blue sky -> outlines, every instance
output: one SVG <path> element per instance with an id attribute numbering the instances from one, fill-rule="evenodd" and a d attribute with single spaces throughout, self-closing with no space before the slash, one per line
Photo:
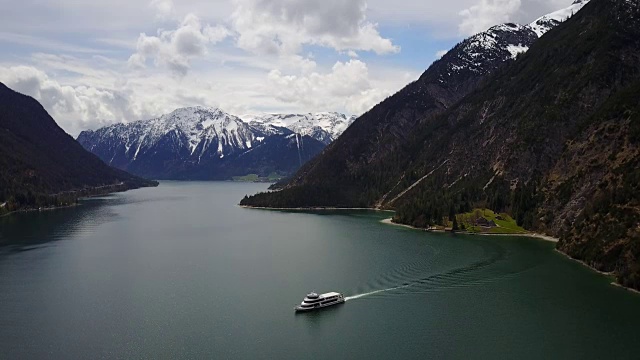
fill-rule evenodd
<path id="1" fill-rule="evenodd" d="M 65 130 L 74 136 L 83 129 L 93 129 L 110 123 L 154 117 L 182 106 L 201 105 L 218 107 L 237 115 L 260 112 L 299 112 L 336 111 L 352 114 L 360 114 L 416 78 L 438 57 L 437 53 L 450 48 L 463 38 L 502 22 L 527 23 L 544 14 L 569 5 L 572 0 L 455 0 L 448 2 L 428 0 L 207 0 L 123 0 L 80 2 L 72 0 L 20 1 L 0 0 L 3 11 L 0 15 L 0 81 L 39 100 Z"/>

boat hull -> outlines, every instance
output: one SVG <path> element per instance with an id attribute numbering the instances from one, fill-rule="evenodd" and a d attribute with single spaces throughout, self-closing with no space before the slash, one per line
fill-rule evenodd
<path id="1" fill-rule="evenodd" d="M 309 312 L 319 310 L 331 306 L 343 304 L 345 301 L 344 299 L 340 299 L 333 302 L 328 303 L 324 304 L 317 304 L 317 306 L 311 307 L 306 307 L 296 306 L 295 309 L 296 313 L 301 312 Z"/>

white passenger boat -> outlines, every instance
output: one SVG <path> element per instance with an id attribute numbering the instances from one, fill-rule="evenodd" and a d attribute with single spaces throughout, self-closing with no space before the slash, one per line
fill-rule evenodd
<path id="1" fill-rule="evenodd" d="M 335 292 L 331 292 L 322 294 L 318 294 L 314 292 L 307 294 L 301 304 L 295 307 L 296 312 L 302 312 L 315 310 L 326 307 L 343 303 L 345 302 L 345 298 L 341 293 Z"/>

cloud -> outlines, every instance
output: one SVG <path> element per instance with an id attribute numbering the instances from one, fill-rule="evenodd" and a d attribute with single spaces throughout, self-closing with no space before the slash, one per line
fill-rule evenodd
<path id="1" fill-rule="evenodd" d="M 463 10 L 459 13 L 463 18 L 458 28 L 460 34 L 466 36 L 472 35 L 484 31 L 492 26 L 511 21 L 513 17 L 517 14 L 521 6 L 521 0 L 480 0 L 480 2 L 468 8 Z"/>
<path id="2" fill-rule="evenodd" d="M 437 51 L 435 55 L 437 56 L 435 57 L 439 59 L 443 56 L 449 51 L 447 50 L 440 50 L 438 51 Z"/>
<path id="3" fill-rule="evenodd" d="M 338 51 L 358 50 L 374 52 L 378 54 L 397 53 L 401 49 L 389 39 L 382 37 L 377 29 L 377 25 L 367 20 L 366 13 L 367 8 L 365 0 L 327 0 L 323 1 L 311 0 L 235 0 L 236 8 L 232 15 L 233 28 L 237 33 L 237 47 L 260 54 L 298 54 L 304 45 L 315 45 L 332 48 Z"/>
<path id="4" fill-rule="evenodd" d="M 132 108 L 127 95 L 119 92 L 86 86 L 70 86 L 62 85 L 48 76 L 43 72 L 33 67 L 24 66 L 6 67 L 0 66 L 0 79 L 8 86 L 18 92 L 31 96 L 40 102 L 61 127 L 73 134 L 87 128 L 109 123 L 115 119 L 130 119 L 136 116 Z"/>
<path id="5" fill-rule="evenodd" d="M 173 15 L 174 11 L 174 5 L 172 0 L 152 0 L 149 5 L 150 7 L 156 11 L 156 17 L 161 20 L 169 19 Z"/>
<path id="6" fill-rule="evenodd" d="M 572 0 L 522 0 L 518 10 L 516 0 L 461 0 L 446 2 L 431 0 L 390 2 L 386 0 L 113 0 L 109 2 L 57 0 L 22 0 L 0 11 L 0 45 L 0 81 L 39 100 L 65 130 L 75 136 L 80 130 L 92 129 L 114 122 L 151 118 L 184 106 L 218 106 L 232 113 L 332 111 L 361 114 L 417 77 L 425 69 L 436 53 L 460 40 L 456 29 L 462 28 L 467 32 L 480 31 L 505 20 L 527 23 L 544 14 L 568 5 Z M 400 43 L 412 51 L 381 59 L 376 54 L 397 54 Z"/>
<path id="7" fill-rule="evenodd" d="M 130 66 L 134 68 L 145 68 L 151 59 L 156 66 L 166 66 L 175 74 L 185 77 L 190 67 L 190 60 L 206 55 L 208 46 L 224 40 L 231 33 L 224 26 L 220 25 L 213 26 L 203 25 L 198 17 L 193 14 L 187 14 L 176 30 L 159 30 L 157 36 L 149 36 L 144 33 L 140 34 L 136 47 L 136 51 L 128 60 Z"/>
<path id="8" fill-rule="evenodd" d="M 369 78 L 368 66 L 360 60 L 352 59 L 345 63 L 337 62 L 328 73 L 324 74 L 314 72 L 307 75 L 286 75 L 278 70 L 271 71 L 268 76 L 269 83 L 274 95 L 277 99 L 286 103 L 293 103 L 310 110 L 321 111 L 330 108 L 344 108 L 349 112 L 358 114 L 362 113 L 389 95 L 389 91 L 374 88 Z"/>
<path id="9" fill-rule="evenodd" d="M 89 47 L 62 42 L 42 37 L 0 31 L 0 43 L 5 42 L 24 46 L 27 45 L 36 48 L 63 51 L 71 53 L 86 53 L 97 54 L 99 53 L 106 54 L 110 52 L 109 50 L 101 49 L 93 47 Z"/>

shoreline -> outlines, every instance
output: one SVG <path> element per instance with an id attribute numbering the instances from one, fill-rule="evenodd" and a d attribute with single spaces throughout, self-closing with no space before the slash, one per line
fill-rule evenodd
<path id="1" fill-rule="evenodd" d="M 52 211 L 61 209 L 70 208 L 76 207 L 82 205 L 78 203 L 73 204 L 61 206 L 56 206 L 40 208 L 31 208 L 15 210 L 2 215 L 0 215 L 0 218 L 15 214 L 24 213 L 41 212 L 48 211 Z"/>
<path id="2" fill-rule="evenodd" d="M 520 234 L 503 234 L 481 233 L 457 232 L 455 233 L 458 234 L 484 236 L 504 236 L 527 237 L 555 243 L 559 243 L 559 239 L 551 236 L 536 233 Z M 593 267 L 581 260 L 573 258 L 567 254 L 554 247 L 555 252 L 572 261 L 576 262 L 585 267 L 601 275 L 608 277 L 615 277 L 615 272 L 604 272 Z M 439 230 L 434 230 L 419 228 L 404 224 L 400 224 L 392 222 L 392 218 L 390 218 L 379 221 L 384 224 L 403 227 L 414 230 L 418 230 L 428 232 L 434 232 L 445 233 L 451 231 Z M 640 291 L 633 288 L 627 287 L 614 281 L 609 284 L 640 295 Z"/>
<path id="3" fill-rule="evenodd" d="M 463 232 L 459 231 L 454 233 L 458 234 L 480 236 L 498 236 L 527 237 L 558 244 L 559 239 L 548 235 L 531 232 L 522 234 L 504 233 L 477 233 Z M 373 208 L 345 208 L 323 207 L 291 208 L 279 208 L 261 207 L 237 205 L 241 207 L 251 209 L 274 210 L 299 211 L 330 210 L 370 210 L 384 212 L 395 212 L 392 210 L 385 210 Z M 393 217 L 380 220 L 380 223 L 387 225 L 402 227 L 413 230 L 428 232 L 446 233 L 451 231 L 436 229 L 429 229 L 419 228 L 409 225 L 396 223 L 392 221 Z M 578 259 L 573 258 L 554 247 L 554 251 L 562 255 L 568 259 L 577 262 L 601 275 L 608 276 L 615 276 L 615 273 L 611 272 L 607 273 L 599 270 Z M 636 294 L 640 294 L 640 291 L 632 288 L 626 287 L 614 281 L 609 284 L 625 289 Z"/>
<path id="4" fill-rule="evenodd" d="M 591 266 L 582 260 L 577 259 L 573 258 L 567 254 L 557 249 L 553 250 L 568 259 L 578 263 L 582 265 L 591 269 L 601 275 L 608 276 L 615 276 L 615 272 L 606 272 L 599 270 L 594 267 Z M 619 284 L 617 285 L 624 288 L 627 288 Z"/>
<path id="5" fill-rule="evenodd" d="M 159 182 L 155 182 L 155 185 L 139 186 L 120 188 L 120 187 L 125 185 L 124 183 L 116 184 L 71 191 L 48 195 L 51 196 L 56 196 L 62 194 L 69 194 L 73 193 L 80 194 L 84 192 L 89 192 L 90 194 L 83 196 L 76 196 L 75 200 L 76 202 L 72 204 L 60 206 L 53 206 L 37 208 L 23 208 L 12 211 L 5 214 L 1 214 L 0 217 L 1 218 L 18 213 L 23 213 L 39 211 L 49 211 L 74 207 L 81 205 L 78 200 L 114 194 L 144 188 L 155 187 L 159 186 Z M 90 193 L 97 191 L 96 193 L 92 194 Z"/>
<path id="6" fill-rule="evenodd" d="M 490 233 L 466 233 L 470 235 L 489 236 L 504 236 L 525 237 L 534 238 L 545 241 L 549 242 L 558 243 L 559 239 L 554 237 L 542 234 L 531 232 L 533 233 L 498 233 L 494 234 Z"/>
<path id="7" fill-rule="evenodd" d="M 614 286 L 618 287 L 633 293 L 636 294 L 640 295 L 640 291 L 632 288 L 626 287 L 620 284 L 615 282 L 611 282 L 610 284 Z"/>
<path id="8" fill-rule="evenodd" d="M 392 220 L 392 218 L 388 218 L 380 221 L 380 223 L 382 223 L 388 225 L 397 226 L 406 228 L 414 230 L 418 230 L 429 231 L 425 229 L 421 229 L 408 225 L 404 224 L 394 223 Z"/>
<path id="9" fill-rule="evenodd" d="M 504 236 L 525 237 L 534 238 L 550 242 L 556 243 L 560 240 L 558 239 L 547 235 L 535 233 L 475 233 L 464 231 L 457 231 L 456 234 L 470 235 L 479 236 Z M 430 232 L 437 232 L 441 233 L 452 232 L 447 230 L 431 229 L 419 228 L 409 225 L 396 223 L 392 221 L 392 217 L 381 221 L 381 223 L 389 225 L 399 226 L 415 230 Z"/>
<path id="10" fill-rule="evenodd" d="M 307 211 L 338 210 L 363 210 L 383 212 L 395 212 L 392 210 L 387 210 L 372 208 L 354 208 L 332 207 L 309 207 L 287 208 L 263 207 L 252 206 L 242 205 L 236 205 L 242 208 L 248 209 L 267 210 L 272 210 L 295 211 Z"/>
<path id="11" fill-rule="evenodd" d="M 555 248 L 554 251 L 568 259 L 572 261 L 576 262 L 585 267 L 586 267 L 599 274 L 608 277 L 616 277 L 615 272 L 607 272 L 599 270 L 589 265 L 585 262 L 581 260 L 573 258 L 567 254 Z M 639 295 L 640 295 L 640 290 L 639 290 L 625 286 L 619 283 L 614 280 L 609 284 Z"/>

